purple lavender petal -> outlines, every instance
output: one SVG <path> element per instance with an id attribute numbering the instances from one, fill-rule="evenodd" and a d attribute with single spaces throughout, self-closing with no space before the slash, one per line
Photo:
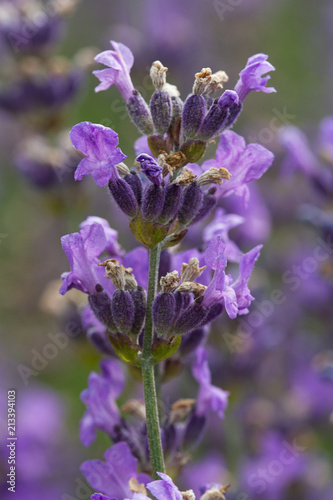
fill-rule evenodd
<path id="1" fill-rule="evenodd" d="M 251 274 L 256 261 L 260 254 L 260 250 L 262 249 L 262 245 L 258 245 L 251 250 L 247 253 L 242 256 L 240 263 L 240 273 L 238 279 L 234 282 L 232 286 L 236 294 L 238 306 L 239 311 L 238 314 L 245 314 L 249 312 L 248 308 L 250 304 L 254 299 L 251 294 L 247 284 Z"/>
<path id="2" fill-rule="evenodd" d="M 236 244 L 229 237 L 229 230 L 242 224 L 245 220 L 245 218 L 235 214 L 226 214 L 223 209 L 220 208 L 215 211 L 215 216 L 212 222 L 204 228 L 203 237 L 204 241 L 207 243 L 217 236 L 220 236 L 222 240 L 225 244 L 225 254 L 228 261 L 235 262 L 239 262 L 242 255 L 243 255 L 241 251 Z"/>
<path id="3" fill-rule="evenodd" d="M 88 380 L 88 388 L 81 393 L 81 399 L 86 406 L 87 410 L 80 423 L 80 436 L 81 440 L 85 446 L 89 446 L 95 439 L 97 429 L 101 430 L 113 437 L 114 431 L 114 426 L 121 423 L 121 416 L 116 403 L 116 398 L 119 397 L 124 387 L 125 379 L 120 363 L 115 360 L 105 360 L 101 362 L 102 375 L 94 372 L 91 373 Z"/>
<path id="4" fill-rule="evenodd" d="M 228 196 L 232 193 L 243 196 L 244 204 L 247 200 L 247 196 L 248 190 L 246 185 L 253 180 L 258 179 L 263 175 L 273 162 L 274 157 L 272 153 L 262 146 L 258 144 L 250 144 L 246 146 L 244 138 L 231 131 L 226 131 L 221 135 L 219 144 L 216 153 L 216 159 L 207 160 L 201 167 L 205 171 L 213 167 L 218 168 L 223 167 L 228 169 L 231 174 L 231 179 L 222 183 L 217 189 L 217 196 L 222 197 Z"/>
<path id="5" fill-rule="evenodd" d="M 156 472 L 162 479 L 148 483 L 146 486 L 147 488 L 153 495 L 158 500 L 182 500 L 182 494 L 172 480 L 168 475 L 160 472 Z"/>
<path id="6" fill-rule="evenodd" d="M 234 90 L 236 91 L 239 96 L 240 101 L 243 102 L 250 91 L 260 91 L 266 93 L 276 92 L 275 87 L 265 87 L 271 76 L 262 76 L 276 69 L 267 61 L 268 56 L 264 54 L 256 54 L 248 59 L 246 66 L 240 73 L 240 78 L 237 83 Z"/>
<path id="7" fill-rule="evenodd" d="M 80 224 L 80 229 L 87 225 L 91 225 L 94 223 L 99 223 L 104 229 L 104 233 L 107 241 L 107 245 L 104 250 L 109 254 L 110 257 L 117 257 L 122 256 L 124 252 L 119 244 L 117 240 L 118 238 L 118 231 L 117 231 L 110 227 L 109 222 L 105 219 L 95 216 L 88 216 L 87 219 Z"/>
<path id="8" fill-rule="evenodd" d="M 111 494 L 116 500 L 120 500 L 133 497 L 129 487 L 129 481 L 132 477 L 138 479 L 145 484 L 150 480 L 149 476 L 143 474 L 137 475 L 137 461 L 133 456 L 128 445 L 124 442 L 119 442 L 114 445 L 104 453 L 105 462 L 97 460 L 92 460 L 84 462 L 81 467 L 81 471 L 93 488 L 98 491 L 107 495 Z"/>
<path id="9" fill-rule="evenodd" d="M 228 397 L 229 393 L 211 384 L 211 375 L 207 359 L 207 352 L 203 347 L 199 347 L 196 352 L 196 358 L 192 368 L 192 372 L 194 377 L 200 385 L 195 411 L 198 416 L 206 416 L 211 411 L 215 412 L 220 419 L 224 418 L 224 412 L 228 404 Z"/>
<path id="10" fill-rule="evenodd" d="M 97 284 L 102 283 L 106 291 L 112 292 L 113 287 L 109 280 L 104 279 L 105 271 L 98 265 L 98 257 L 108 248 L 109 244 L 105 230 L 105 224 L 97 221 L 89 225 L 86 220 L 79 233 L 73 233 L 62 237 L 61 240 L 63 249 L 69 261 L 71 269 L 70 273 L 64 273 L 62 277 L 63 283 L 59 293 L 64 294 L 71 288 L 76 288 L 86 293 L 93 293 Z"/>
<path id="11" fill-rule="evenodd" d="M 74 147 L 87 156 L 79 164 L 75 172 L 75 180 L 81 180 L 84 175 L 92 174 L 94 180 L 98 186 L 105 186 L 111 178 L 118 178 L 117 170 L 115 166 L 127 157 L 117 146 L 118 142 L 118 134 L 111 129 L 98 124 L 94 124 L 90 122 L 81 122 L 73 127 L 70 133 L 71 140 Z"/>
<path id="12" fill-rule="evenodd" d="M 115 84 L 123 96 L 125 100 L 128 100 L 131 96 L 134 89 L 130 76 L 130 70 L 133 66 L 134 58 L 132 53 L 129 48 L 122 44 L 112 41 L 111 44 L 115 50 L 110 50 L 104 51 L 95 57 L 95 61 L 110 67 L 107 69 L 93 71 L 93 73 L 101 82 L 95 89 L 96 92 L 108 89 L 111 85 Z"/>

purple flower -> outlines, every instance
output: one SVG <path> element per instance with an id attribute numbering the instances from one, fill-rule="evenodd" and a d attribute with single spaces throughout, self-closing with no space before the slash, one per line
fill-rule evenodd
<path id="1" fill-rule="evenodd" d="M 142 171 L 146 176 L 152 183 L 157 185 L 161 185 L 163 181 L 162 172 L 163 169 L 152 156 L 142 153 L 137 156 L 136 161 L 139 162 Z"/>
<path id="2" fill-rule="evenodd" d="M 238 314 L 241 315 L 246 314 L 249 312 L 248 308 L 251 302 L 255 299 L 251 294 L 247 284 L 251 274 L 256 261 L 260 254 L 260 250 L 262 249 L 262 245 L 258 245 L 248 252 L 241 258 L 239 266 L 240 272 L 239 276 L 232 286 L 235 291 L 238 305 Z"/>
<path id="3" fill-rule="evenodd" d="M 105 360 L 101 362 L 102 375 L 92 372 L 89 377 L 88 382 L 88 388 L 81 393 L 81 399 L 86 406 L 87 410 L 80 423 L 80 436 L 81 440 L 85 446 L 89 446 L 96 438 L 96 429 L 102 430 L 110 436 L 114 436 L 114 427 L 120 424 L 121 420 L 121 416 L 116 403 L 116 398 L 118 398 L 123 390 L 125 382 L 124 374 L 120 363 L 115 360 Z"/>
<path id="4" fill-rule="evenodd" d="M 81 467 L 81 471 L 93 488 L 98 491 L 107 495 L 105 499 L 123 500 L 126 498 L 133 498 L 133 494 L 129 487 L 129 480 L 132 478 L 136 479 L 141 484 L 145 484 L 151 479 L 147 474 L 137 474 L 137 461 L 133 456 L 128 445 L 124 441 L 114 445 L 104 453 L 105 462 L 98 460 L 92 460 L 84 462 Z M 104 496 L 97 497 L 98 500 Z"/>
<path id="5" fill-rule="evenodd" d="M 105 250 L 110 257 L 121 256 L 123 253 L 123 251 L 117 240 L 118 238 L 118 231 L 117 231 L 110 227 L 108 221 L 102 218 L 95 216 L 88 216 L 87 219 L 80 224 L 81 230 L 85 226 L 93 225 L 93 223 L 97 223 L 104 227 L 104 233 L 107 240 L 107 246 Z"/>
<path id="6" fill-rule="evenodd" d="M 275 69 L 267 60 L 268 56 L 264 54 L 256 54 L 248 59 L 246 66 L 240 73 L 240 77 L 234 89 L 237 93 L 241 102 L 243 102 L 250 91 L 260 91 L 266 93 L 276 92 L 275 87 L 265 87 L 270 77 L 269 75 L 265 76 L 268 72 L 274 71 Z"/>
<path id="7" fill-rule="evenodd" d="M 211 384 L 211 375 L 207 359 L 207 350 L 202 347 L 199 347 L 196 352 L 196 358 L 192 368 L 192 372 L 194 377 L 200 385 L 195 411 L 198 416 L 206 416 L 210 410 L 211 411 L 215 412 L 220 419 L 224 418 L 224 412 L 228 404 L 228 399 L 229 393 Z"/>
<path id="8" fill-rule="evenodd" d="M 244 204 L 248 202 L 249 192 L 246 184 L 261 177 L 272 164 L 274 157 L 272 153 L 262 146 L 258 144 L 252 144 L 246 145 L 244 138 L 232 131 L 226 131 L 221 135 L 219 144 L 216 153 L 216 159 L 211 159 L 204 162 L 201 168 L 205 171 L 212 167 L 217 168 L 224 167 L 231 173 L 231 179 L 222 183 L 217 189 L 217 196 L 224 197 L 229 196 L 232 192 L 243 197 Z"/>
<path id="9" fill-rule="evenodd" d="M 226 214 L 222 207 L 216 210 L 215 216 L 212 222 L 208 225 L 206 227 L 203 233 L 203 237 L 204 241 L 208 243 L 210 241 L 216 236 L 220 236 L 222 240 L 226 245 L 225 252 L 226 257 L 228 261 L 239 262 L 243 254 L 236 244 L 229 237 L 229 230 L 242 224 L 245 220 L 245 218 L 239 215 L 233 214 Z"/>
<path id="10" fill-rule="evenodd" d="M 75 180 L 81 180 L 84 175 L 92 174 L 94 180 L 98 186 L 105 186 L 111 178 L 114 179 L 118 178 L 118 174 L 116 165 L 126 158 L 118 146 L 118 134 L 111 129 L 98 124 L 94 124 L 89 122 L 81 122 L 73 127 L 70 133 L 71 140 L 74 147 L 82 152 L 86 157 L 79 164 L 75 172 Z"/>
<path id="11" fill-rule="evenodd" d="M 244 207 L 243 200 L 236 195 L 232 195 L 224 200 L 228 211 L 243 217 L 246 222 L 237 230 L 237 237 L 240 237 L 242 242 L 254 245 L 267 240 L 271 231 L 271 214 L 261 192 L 258 187 L 257 183 L 251 182 L 248 186 L 251 203 L 249 203 L 247 207 Z"/>
<path id="12" fill-rule="evenodd" d="M 133 55 L 130 49 L 122 43 L 118 43 L 114 41 L 109 41 L 114 49 L 115 50 L 107 50 L 100 53 L 95 57 L 95 61 L 109 67 L 109 69 L 106 69 L 93 71 L 93 73 L 101 82 L 95 89 L 96 92 L 108 89 L 111 85 L 115 84 L 123 96 L 125 100 L 128 100 L 131 96 L 134 89 L 130 76 L 130 71 L 133 65 L 134 59 Z"/>
<path id="13" fill-rule="evenodd" d="M 218 303 L 222 303 L 229 317 L 233 320 L 237 315 L 249 313 L 248 307 L 254 298 L 251 295 L 247 283 L 255 263 L 260 253 L 262 245 L 257 246 L 241 257 L 239 266 L 240 270 L 239 276 L 234 283 L 231 275 L 226 275 L 225 270 L 227 263 L 225 252 L 226 245 L 222 240 L 220 236 L 216 236 L 211 240 L 205 253 L 205 257 L 206 265 L 215 271 L 214 275 L 203 296 L 202 306 L 210 307 Z"/>
<path id="14" fill-rule="evenodd" d="M 156 473 L 163 479 L 154 481 L 147 484 L 147 488 L 157 500 L 182 500 L 183 497 L 181 493 L 170 477 L 166 474 L 160 472 Z"/>
<path id="15" fill-rule="evenodd" d="M 71 271 L 62 275 L 63 284 L 59 292 L 64 295 L 70 288 L 75 288 L 86 293 L 93 293 L 97 284 L 103 283 L 103 288 L 112 293 L 113 287 L 110 280 L 105 279 L 105 269 L 98 265 L 98 257 L 112 245 L 114 245 L 114 233 L 110 233 L 107 222 L 103 219 L 93 218 L 97 221 L 90 224 L 85 220 L 79 233 L 74 233 L 63 236 L 61 239 L 63 249 L 70 263 Z"/>
<path id="16" fill-rule="evenodd" d="M 203 296 L 202 306 L 210 307 L 220 302 L 223 304 L 229 317 L 233 319 L 237 316 L 238 308 L 236 295 L 234 289 L 230 286 L 232 282 L 232 278 L 230 275 L 226 275 L 225 268 L 227 264 L 227 260 L 225 254 L 225 244 L 220 237 L 216 237 L 211 240 L 205 254 L 206 265 L 215 271 L 214 275 Z"/>
<path id="17" fill-rule="evenodd" d="M 284 147 L 287 152 L 287 157 L 282 165 L 282 170 L 284 174 L 294 173 L 296 170 L 300 170 L 305 176 L 311 176 L 317 173 L 320 167 L 317 159 L 310 149 L 308 141 L 304 133 L 296 126 L 288 125 L 290 126 L 283 127 L 279 132 L 278 137 L 280 144 Z"/>

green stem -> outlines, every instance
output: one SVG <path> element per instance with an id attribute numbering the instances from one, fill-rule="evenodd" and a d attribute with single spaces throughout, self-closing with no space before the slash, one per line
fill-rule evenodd
<path id="1" fill-rule="evenodd" d="M 141 365 L 144 391 L 149 447 L 152 465 L 155 478 L 158 479 L 157 472 L 165 472 L 165 467 L 164 462 L 159 423 L 158 404 L 156 389 L 154 370 L 154 365 L 152 360 L 151 349 L 153 341 L 152 305 L 156 294 L 161 248 L 159 245 L 149 251 L 149 274 L 147 304 L 147 310 L 143 342 L 142 361 Z"/>

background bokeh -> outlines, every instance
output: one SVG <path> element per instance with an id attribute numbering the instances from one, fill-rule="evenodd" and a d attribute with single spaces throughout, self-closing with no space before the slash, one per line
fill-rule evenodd
<path id="1" fill-rule="evenodd" d="M 134 53 L 133 82 L 147 99 L 153 91 L 147 76 L 151 62 L 159 58 L 168 68 L 168 81 L 177 85 L 183 97 L 190 91 L 194 73 L 208 65 L 214 70 L 224 69 L 229 75 L 228 89 L 233 87 L 248 57 L 263 51 L 276 68 L 271 81 L 278 93 L 269 95 L 251 93 L 235 129 L 250 142 L 259 142 L 276 154 L 275 163 L 259 184 L 263 201 L 256 218 L 272 226 L 251 288 L 260 303 L 275 289 L 282 289 L 287 298 L 239 349 L 231 347 L 223 333 L 237 331 L 237 322 L 216 325 L 209 345 L 216 347 L 212 360 L 214 382 L 231 392 L 231 406 L 222 424 L 212 421 L 212 426 L 222 437 L 208 436 L 195 458 L 209 457 L 213 462 L 197 468 L 203 474 L 216 468 L 221 458 L 222 481 L 233 480 L 248 496 L 255 493 L 246 482 L 244 469 L 272 462 L 286 436 L 298 437 L 306 451 L 296 463 L 298 469 L 289 481 L 309 475 L 315 464 L 317 468 L 310 479 L 316 488 L 323 487 L 320 500 L 330 500 L 333 451 L 332 426 L 329 417 L 333 404 L 333 385 L 317 386 L 314 373 L 323 359 L 332 363 L 332 266 L 320 280 L 315 270 L 294 292 L 281 280 L 284 273 L 313 253 L 322 229 L 305 223 L 299 216 L 299 209 L 305 202 L 329 211 L 333 201 L 317 192 L 305 176 L 281 176 L 281 165 L 286 154 L 277 138 L 277 130 L 287 124 L 300 126 L 314 146 L 319 123 L 324 117 L 333 113 L 332 80 L 333 67 L 332 48 L 333 2 L 329 0 L 318 2 L 311 0 L 188 0 L 163 2 L 159 0 L 100 0 L 93 2 L 82 0 L 65 20 L 64 35 L 52 52 L 71 58 L 84 47 L 92 47 L 92 54 L 108 49 L 110 39 L 126 43 Z M 80 477 L 79 466 L 84 459 L 101 457 L 108 440 L 101 434 L 91 448 L 85 449 L 78 438 L 78 423 L 84 410 L 78 394 L 86 387 L 89 373 L 98 368 L 101 357 L 85 339 L 75 307 L 69 306 L 64 310 L 63 300 L 50 290 L 50 282 L 57 280 L 69 266 L 60 244 L 60 236 L 78 230 L 78 224 L 89 215 L 104 216 L 119 233 L 119 241 L 127 249 L 134 247 L 124 220 L 108 196 L 88 178 L 80 183 L 58 181 L 48 188 L 37 187 L 13 165 L 13 159 L 19 142 L 30 126 L 20 115 L 2 110 L 0 114 L 1 169 L 0 174 L 0 228 L 1 388 L 3 393 L 0 422 L 5 427 L 5 398 L 7 389 L 16 387 L 19 406 L 18 429 L 23 432 L 25 421 L 31 418 L 31 441 L 23 444 L 47 468 L 30 483 L 40 499 L 48 487 L 52 493 L 44 497 L 64 499 L 63 494 L 73 495 Z M 83 68 L 84 76 L 80 90 L 68 104 L 61 117 L 61 127 L 70 129 L 75 123 L 85 120 L 110 126 L 119 133 L 121 149 L 134 161 L 134 141 L 138 138 L 136 129 L 130 122 L 120 95 L 115 87 L 95 95 L 96 78 L 90 72 L 98 67 L 92 62 Z M 23 380 L 22 366 L 32 369 L 32 358 L 42 352 L 52 335 L 72 327 L 74 332 L 67 346 Z M 288 491 L 274 485 L 287 480 L 283 471 L 265 497 L 269 500 L 308 499 L 299 485 Z M 244 251 L 252 246 L 250 225 L 243 233 L 232 233 Z M 183 394 L 193 394 L 194 381 L 185 373 L 182 384 Z M 1 44 L 1 56 L 6 65 L 12 56 L 5 44 Z M 308 394 L 302 391 L 302 385 L 315 388 Z M 33 478 L 33 471 L 25 470 L 26 477 Z M 2 85 L 10 83 L 5 73 Z M 254 455 L 259 445 L 262 455 Z M 49 432 L 41 432 L 49 424 Z M 36 426 L 37 414 L 41 420 Z"/>

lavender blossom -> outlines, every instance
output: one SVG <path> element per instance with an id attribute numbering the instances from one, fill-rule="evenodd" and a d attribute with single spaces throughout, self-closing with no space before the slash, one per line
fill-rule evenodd
<path id="1" fill-rule="evenodd" d="M 98 124 L 93 124 L 89 122 L 81 122 L 73 127 L 70 134 L 71 140 L 75 148 L 81 151 L 86 157 L 79 164 L 75 172 L 75 180 L 81 180 L 84 175 L 92 174 L 94 180 L 98 186 L 105 186 L 110 179 L 118 179 L 118 174 L 116 165 L 126 158 L 118 146 L 118 135 L 111 129 Z"/>
<path id="2" fill-rule="evenodd" d="M 242 256 L 239 267 L 240 271 L 239 277 L 237 279 L 232 285 L 236 295 L 238 307 L 238 315 L 246 314 L 249 312 L 248 308 L 251 302 L 255 299 L 251 294 L 247 284 L 251 274 L 256 261 L 260 254 L 260 250 L 262 249 L 262 245 L 258 245 L 247 253 Z"/>
<path id="3" fill-rule="evenodd" d="M 250 91 L 254 91 L 268 93 L 276 92 L 275 87 L 265 87 L 270 77 L 269 75 L 265 76 L 268 72 L 274 71 L 275 69 L 267 60 L 268 56 L 264 54 L 256 54 L 248 59 L 246 66 L 240 73 L 240 78 L 235 87 L 235 91 L 238 95 L 241 103 L 243 103 Z"/>
<path id="4" fill-rule="evenodd" d="M 221 135 L 219 144 L 216 153 L 216 159 L 206 160 L 201 167 L 205 171 L 211 168 L 218 168 L 222 166 L 230 172 L 231 176 L 230 180 L 217 187 L 217 196 L 222 197 L 229 196 L 232 192 L 242 197 L 245 205 L 248 202 L 249 192 L 247 184 L 253 180 L 257 180 L 265 173 L 272 163 L 274 158 L 273 154 L 261 145 L 257 144 L 252 144 L 246 145 L 244 138 L 231 131 L 226 131 Z"/>
<path id="5" fill-rule="evenodd" d="M 200 387 L 195 408 L 195 413 L 199 416 L 207 416 L 210 410 L 217 414 L 220 419 L 224 418 L 224 412 L 228 404 L 228 400 L 229 392 L 222 390 L 222 389 L 211 384 L 211 375 L 207 359 L 207 351 L 203 347 L 199 347 L 196 352 L 196 358 L 192 368 L 192 372 L 194 377 L 200 385 Z"/>
<path id="6" fill-rule="evenodd" d="M 225 250 L 225 254 L 228 261 L 235 262 L 239 262 L 243 254 L 237 245 L 230 239 L 228 234 L 230 229 L 232 229 L 244 223 L 245 218 L 239 215 L 233 214 L 226 214 L 223 209 L 220 208 L 216 210 L 214 219 L 211 223 L 207 225 L 204 231 L 203 236 L 204 241 L 208 243 L 215 237 L 221 236 L 222 241 L 226 244 Z"/>
<path id="7" fill-rule="evenodd" d="M 152 494 L 155 497 L 159 500 L 182 500 L 183 498 L 182 494 L 169 476 L 166 474 L 159 472 L 158 474 L 161 478 L 161 480 L 154 481 L 147 484 L 147 488 Z"/>
<path id="8" fill-rule="evenodd" d="M 81 399 L 86 406 L 87 410 L 80 423 L 80 438 L 85 446 L 89 446 L 95 439 L 97 429 L 107 433 L 111 437 L 115 438 L 115 427 L 121 423 L 121 416 L 115 400 L 119 397 L 123 390 L 125 382 L 124 375 L 120 363 L 115 360 L 105 360 L 101 362 L 102 376 L 94 372 L 90 374 L 88 382 L 88 388 L 83 391 L 81 395 Z"/>
<path id="9" fill-rule="evenodd" d="M 83 474 L 94 489 L 106 495 L 106 499 L 111 498 L 115 500 L 123 500 L 126 498 L 133 498 L 129 483 L 132 478 L 140 484 L 146 485 L 150 478 L 148 475 L 142 473 L 140 474 L 137 473 L 137 461 L 133 456 L 127 444 L 122 442 L 114 445 L 104 453 L 105 462 L 98 460 L 92 460 L 84 462 L 80 468 Z M 94 498 L 103 498 L 103 496 L 98 496 Z"/>
<path id="10" fill-rule="evenodd" d="M 114 41 L 109 41 L 114 49 L 115 50 L 107 50 L 98 54 L 95 58 L 96 61 L 110 68 L 106 69 L 93 71 L 93 74 L 102 82 L 96 87 L 95 91 L 97 92 L 108 89 L 111 85 L 115 84 L 123 96 L 125 100 L 128 100 L 131 96 L 134 89 L 130 76 L 130 70 L 133 66 L 134 58 L 130 49 L 121 43 L 118 43 Z"/>
<path id="11" fill-rule="evenodd" d="M 73 287 L 85 293 L 94 293 L 97 284 L 103 283 L 103 288 L 108 289 L 110 293 L 114 289 L 109 280 L 104 279 L 104 270 L 97 265 L 99 263 L 98 258 L 103 252 L 114 245 L 115 241 L 115 233 L 110 231 L 107 221 L 97 218 L 93 218 L 94 222 L 90 225 L 87 220 L 83 224 L 80 232 L 66 235 L 61 238 L 62 246 L 71 266 L 71 271 L 62 275 L 63 283 L 59 293 L 64 294 Z"/>

